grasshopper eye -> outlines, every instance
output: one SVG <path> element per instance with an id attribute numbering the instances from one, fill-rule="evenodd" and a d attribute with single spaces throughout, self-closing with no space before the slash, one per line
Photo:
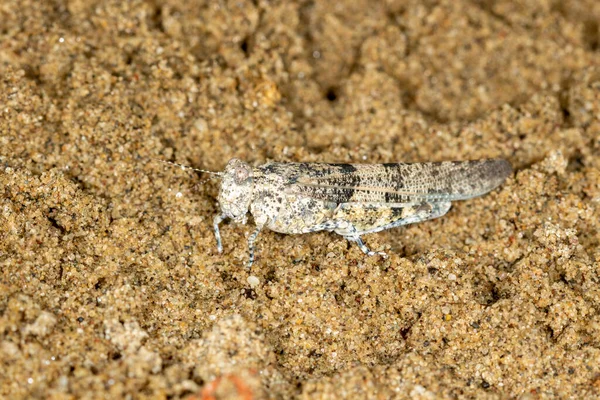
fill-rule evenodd
<path id="1" fill-rule="evenodd" d="M 250 170 L 248 166 L 246 165 L 240 165 L 235 168 L 235 170 L 234 179 L 236 184 L 240 184 L 245 183 L 248 179 L 250 175 Z"/>

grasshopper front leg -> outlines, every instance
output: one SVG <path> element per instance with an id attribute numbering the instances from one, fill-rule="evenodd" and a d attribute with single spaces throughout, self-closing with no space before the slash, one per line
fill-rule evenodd
<path id="1" fill-rule="evenodd" d="M 213 224 L 214 232 L 217 244 L 217 248 L 219 253 L 222 253 L 223 249 L 222 244 L 221 237 L 219 229 L 219 224 L 226 218 L 224 215 L 220 214 L 221 215 L 216 215 L 213 220 Z"/>
<path id="2" fill-rule="evenodd" d="M 261 226 L 257 226 L 256 228 L 249 237 L 248 239 L 249 259 L 247 266 L 247 268 L 250 268 L 253 264 L 255 256 L 254 254 L 255 248 L 254 244 L 262 228 Z"/>

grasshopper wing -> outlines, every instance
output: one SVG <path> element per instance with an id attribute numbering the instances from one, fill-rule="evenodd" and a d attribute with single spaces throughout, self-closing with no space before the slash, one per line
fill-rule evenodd
<path id="1" fill-rule="evenodd" d="M 499 159 L 486 159 L 488 160 L 423 163 L 354 164 L 297 163 L 296 174 L 288 177 L 287 192 L 339 204 L 348 203 L 383 204 L 405 205 L 463 200 L 483 195 L 497 187 L 509 176 L 512 170 L 509 162 Z"/>

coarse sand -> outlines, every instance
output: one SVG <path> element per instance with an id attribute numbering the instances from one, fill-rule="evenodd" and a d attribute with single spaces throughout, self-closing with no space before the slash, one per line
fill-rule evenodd
<path id="1" fill-rule="evenodd" d="M 1 0 L 0 19 L 0 397 L 10 399 L 174 398 L 203 399 L 573 398 L 600 397 L 600 2 L 593 0 L 469 0 L 209 1 L 183 0 Z M 266 231 L 258 238 L 256 264 L 248 271 L 246 239 L 253 225 L 222 224 L 224 254 L 218 254 L 212 227 L 219 181 L 156 162 L 158 158 L 218 172 L 235 156 L 256 166 L 269 160 L 372 163 L 507 158 L 515 170 L 503 186 L 483 197 L 455 204 L 444 218 L 365 236 L 367 245 L 391 257 L 367 257 L 355 246 L 331 232 L 287 236 Z"/>

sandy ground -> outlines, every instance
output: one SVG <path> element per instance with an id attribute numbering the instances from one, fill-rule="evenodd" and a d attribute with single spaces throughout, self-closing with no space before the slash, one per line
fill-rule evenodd
<path id="1" fill-rule="evenodd" d="M 600 3 L 594 0 L 460 1 L 192 1 L 3 0 L 0 9 L 0 398 L 243 398 L 587 398 L 600 395 Z M 445 218 L 364 237 L 371 247 L 388 251 L 390 258 L 367 257 L 339 236 L 328 233 L 293 236 L 264 232 L 258 243 L 256 264 L 248 271 L 245 241 L 253 226 L 223 224 L 224 254 L 218 255 L 210 221 L 216 212 L 217 181 L 151 161 L 154 157 L 218 171 L 234 156 L 257 165 L 266 161 L 389 162 L 504 157 L 516 171 L 501 188 L 482 198 L 456 204 Z"/>

